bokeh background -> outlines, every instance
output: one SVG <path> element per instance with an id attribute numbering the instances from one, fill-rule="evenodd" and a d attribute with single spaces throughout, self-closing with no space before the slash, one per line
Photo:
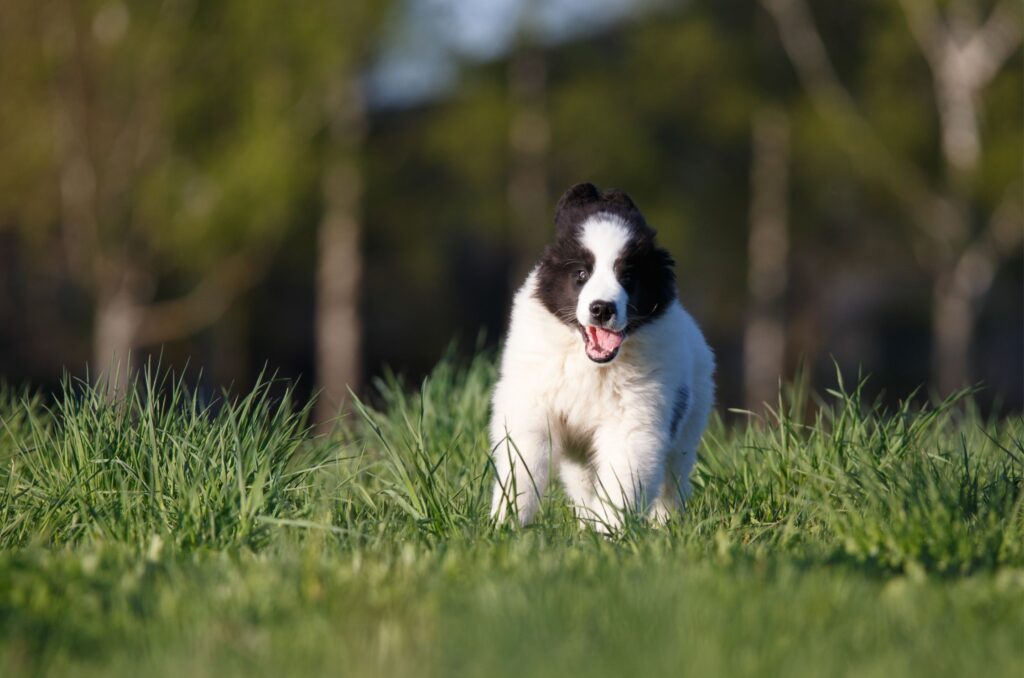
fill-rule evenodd
<path id="1" fill-rule="evenodd" d="M 415 383 L 452 346 L 462 354 L 499 344 L 511 295 L 550 235 L 553 203 L 567 186 L 584 180 L 628 190 L 677 259 L 682 299 L 702 324 L 719 358 L 720 408 L 754 408 L 800 370 L 819 389 L 834 384 L 837 372 L 871 374 L 866 393 L 890 400 L 984 383 L 980 403 L 1010 413 L 1024 405 L 1024 339 L 1022 10 L 1017 0 L 907 0 L 821 1 L 429 0 L 285 2 L 254 0 L 5 0 L 0 5 L 0 379 L 52 390 L 65 374 L 92 379 L 156 360 L 180 370 L 204 393 L 246 389 L 264 369 L 298 382 L 301 394 L 324 390 L 319 417 L 329 417 L 351 386 L 361 393 L 390 368 Z"/>

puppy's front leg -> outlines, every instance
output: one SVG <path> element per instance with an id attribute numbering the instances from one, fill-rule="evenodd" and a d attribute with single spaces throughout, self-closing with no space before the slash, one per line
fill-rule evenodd
<path id="1" fill-rule="evenodd" d="M 491 516 L 499 522 L 504 522 L 510 512 L 520 525 L 525 525 L 534 517 L 547 486 L 551 462 L 551 439 L 547 429 L 535 427 L 517 427 L 492 432 L 493 446 L 493 461 L 496 473 L 496 479 L 492 501 Z"/>
<path id="2" fill-rule="evenodd" d="M 641 430 L 615 429 L 603 432 L 596 440 L 595 475 L 595 485 L 593 497 L 587 506 L 595 529 L 604 532 L 614 532 L 620 527 L 626 513 L 647 514 L 662 485 L 664 474 L 664 442 L 658 436 Z"/>

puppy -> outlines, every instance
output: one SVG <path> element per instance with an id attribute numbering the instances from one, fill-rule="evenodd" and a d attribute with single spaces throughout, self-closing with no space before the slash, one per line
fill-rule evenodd
<path id="1" fill-rule="evenodd" d="M 496 478 L 491 515 L 501 522 L 512 516 L 521 525 L 532 520 L 554 472 L 564 485 L 579 520 L 607 533 L 617 529 L 628 512 L 642 513 L 662 523 L 691 493 L 690 474 L 714 398 L 714 356 L 697 325 L 678 301 L 672 257 L 656 244 L 655 233 L 626 193 L 583 183 L 570 188 L 561 198 L 555 210 L 556 236 L 515 296 L 510 324 L 492 402 L 491 441 Z"/>

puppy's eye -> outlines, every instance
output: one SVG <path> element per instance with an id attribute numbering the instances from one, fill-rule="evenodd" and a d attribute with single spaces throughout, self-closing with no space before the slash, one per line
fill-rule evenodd
<path id="1" fill-rule="evenodd" d="M 589 276 L 589 272 L 585 269 L 580 269 L 574 272 L 573 277 L 576 283 L 580 285 L 584 284 L 588 280 Z"/>

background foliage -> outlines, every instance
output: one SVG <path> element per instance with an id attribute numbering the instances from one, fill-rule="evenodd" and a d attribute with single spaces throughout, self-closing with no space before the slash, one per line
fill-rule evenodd
<path id="1" fill-rule="evenodd" d="M 426 373 L 454 336 L 468 352 L 482 327 L 492 347 L 503 332 L 508 299 L 549 235 L 550 209 L 562 189 L 582 179 L 625 188 L 634 196 L 679 262 L 682 298 L 706 328 L 719 357 L 722 406 L 757 403 L 765 389 L 751 391 L 743 334 L 764 317 L 783 333 L 783 348 L 762 374 L 790 376 L 803 363 L 817 386 L 832 384 L 834 359 L 850 375 L 861 366 L 876 376 L 867 388 L 894 401 L 922 385 L 943 394 L 983 380 L 979 403 L 1016 409 L 1022 405 L 1024 325 L 1020 210 L 1024 146 L 1019 11 L 1012 3 L 982 2 L 742 3 L 701 2 L 483 3 L 468 7 L 442 0 L 319 4 L 315 8 L 256 3 L 17 2 L 0 9 L 0 335 L 0 375 L 56 389 L 63 371 L 95 377 L 118 351 L 204 365 L 200 388 L 251 387 L 264 365 L 299 380 L 303 398 L 320 383 L 334 401 L 344 397 L 343 382 L 360 388 L 387 365 L 415 377 Z M 941 54 L 970 66 L 971 54 L 987 54 L 994 68 L 970 91 L 978 148 L 973 161 L 949 145 Z M 784 281 L 781 290 L 760 298 L 753 230 L 758 215 L 779 221 L 788 246 L 773 265 Z M 757 203 L 758 120 L 783 121 L 779 165 L 786 178 L 765 203 Z M 327 227 L 353 223 L 352 260 L 326 254 Z M 327 318 L 339 304 L 349 309 L 355 338 L 332 348 Z M 821 40 L 822 52 L 801 56 L 789 34 Z M 330 272 L 355 267 L 353 287 L 331 287 Z"/>

